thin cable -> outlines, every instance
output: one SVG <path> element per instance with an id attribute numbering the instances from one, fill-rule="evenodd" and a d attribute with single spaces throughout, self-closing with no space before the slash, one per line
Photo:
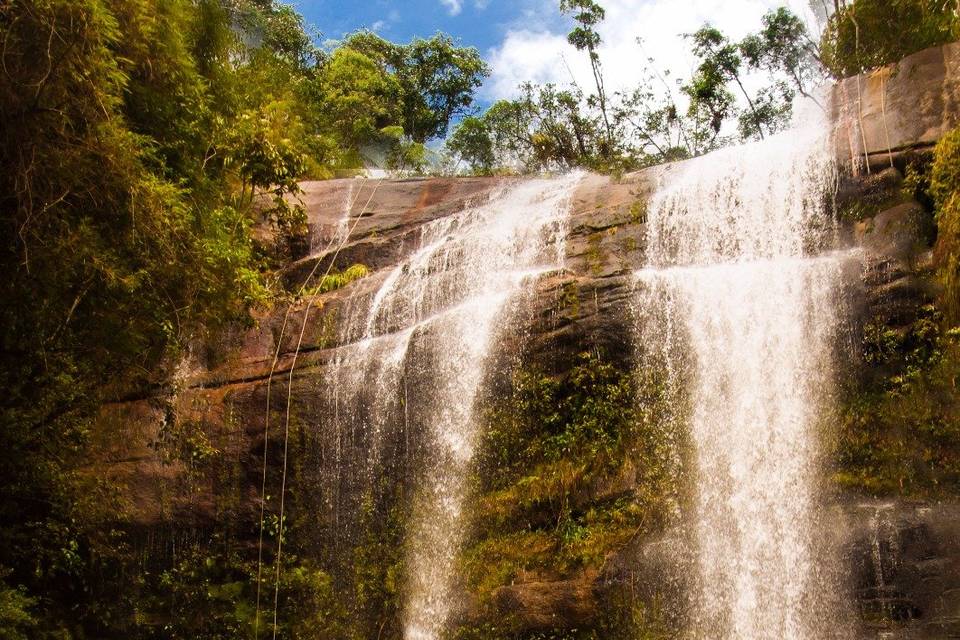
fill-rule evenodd
<path id="1" fill-rule="evenodd" d="M 280 509 L 278 527 L 278 542 L 276 558 L 274 562 L 276 570 L 275 583 L 273 626 L 273 640 L 276 640 L 278 628 L 277 620 L 278 616 L 279 588 L 283 533 L 283 523 L 285 503 L 285 491 L 287 472 L 289 432 L 291 407 L 293 377 L 300 350 L 308 321 L 310 310 L 319 294 L 319 289 L 311 297 L 304 314 L 304 318 L 289 371 L 284 431 L 284 446 L 280 500 Z M 350 229 L 335 251 L 325 274 L 324 279 L 329 274 L 336 259 L 350 237 L 372 201 L 375 194 L 385 178 L 380 178 L 374 187 L 366 203 Z"/>
<path id="2" fill-rule="evenodd" d="M 895 167 L 893 155 L 885 105 L 886 83 L 885 84 L 886 69 L 880 69 L 879 72 L 881 84 L 881 111 L 884 128 L 889 160 L 891 168 Z"/>
<path id="3" fill-rule="evenodd" d="M 268 440 L 270 417 L 270 405 L 272 381 L 279 359 L 285 333 L 293 305 L 292 301 L 287 307 L 283 321 L 280 334 L 277 339 L 277 345 L 267 380 L 266 395 L 266 408 L 264 424 L 264 437 L 260 515 L 259 528 L 255 628 L 254 638 L 258 637 L 261 606 L 261 590 L 263 555 L 264 522 L 265 518 L 266 487 L 268 452 Z M 313 268 L 297 292 L 296 298 L 300 297 L 305 291 L 307 286 L 316 273 L 323 259 L 318 259 Z M 328 266 L 325 276 L 329 274 L 331 268 L 340 249 L 349 239 L 352 228 L 343 239 L 340 247 Z M 357 201 L 362 193 L 362 187 L 350 202 L 347 211 L 347 217 L 351 214 Z M 334 234 L 321 254 L 321 258 L 327 255 L 337 239 L 337 234 Z"/>

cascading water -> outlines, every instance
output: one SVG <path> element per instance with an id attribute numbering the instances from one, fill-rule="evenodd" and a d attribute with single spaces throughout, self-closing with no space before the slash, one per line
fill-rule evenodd
<path id="1" fill-rule="evenodd" d="M 528 181 L 506 185 L 483 204 L 423 226 L 418 248 L 388 275 L 372 297 L 354 300 L 341 340 L 347 345 L 339 349 L 327 387 L 334 396 L 331 450 L 336 462 L 328 467 L 338 474 L 350 473 L 354 478 L 330 478 L 328 485 L 337 488 L 361 474 L 339 462 L 342 450 L 358 437 L 365 438 L 367 483 L 371 484 L 390 430 L 412 444 L 419 466 L 412 519 L 407 535 L 405 637 L 411 640 L 438 638 L 452 611 L 455 559 L 463 538 L 462 512 L 477 429 L 473 407 L 498 324 L 521 299 L 537 275 L 562 267 L 568 203 L 580 176 L 573 175 L 558 179 Z M 327 499 L 335 511 L 343 500 L 334 494 Z"/>
<path id="2" fill-rule="evenodd" d="M 348 237 L 352 211 L 357 199 L 355 195 L 357 179 L 350 179 L 348 188 L 344 192 L 341 208 L 340 215 L 335 225 L 331 228 L 313 230 L 310 239 L 310 254 L 313 255 L 337 246 Z"/>
<path id="3" fill-rule="evenodd" d="M 661 366 L 683 397 L 690 444 L 692 503 L 686 519 L 695 568 L 689 586 L 688 635 L 693 638 L 760 640 L 845 637 L 835 618 L 826 615 L 832 585 L 822 574 L 816 524 L 817 417 L 831 381 L 831 346 L 837 322 L 836 300 L 847 255 L 826 252 L 834 240 L 832 218 L 827 206 L 837 178 L 825 121 L 813 116 L 787 133 L 761 143 L 730 149 L 665 169 L 649 208 L 647 223 L 647 266 L 636 273 L 641 314 L 640 343 L 647 349 L 645 366 Z"/>

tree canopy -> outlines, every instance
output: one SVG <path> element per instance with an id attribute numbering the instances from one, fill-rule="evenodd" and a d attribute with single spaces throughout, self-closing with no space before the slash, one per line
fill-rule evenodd
<path id="1" fill-rule="evenodd" d="M 131 584 L 125 583 L 115 533 L 100 526 L 111 518 L 109 486 L 79 472 L 89 450 L 91 418 L 104 401 L 152 395 L 173 385 L 177 363 L 204 336 L 230 324 L 251 322 L 251 309 L 284 299 L 272 267 L 299 255 L 305 240 L 305 217 L 297 199 L 300 179 L 354 173 L 363 167 L 365 148 L 378 147 L 398 166 L 423 166 L 422 142 L 444 135 L 451 121 L 467 110 L 487 69 L 477 53 L 441 35 L 399 46 L 379 40 L 382 52 L 360 45 L 375 38 L 361 33 L 326 51 L 293 7 L 266 0 L 17 0 L 0 4 L 0 223 L 4 228 L 2 251 L 0 381 L 5 392 L 0 400 L 0 636 L 13 637 L 130 637 L 137 626 Z M 181 637 L 196 637 L 185 617 Z"/>

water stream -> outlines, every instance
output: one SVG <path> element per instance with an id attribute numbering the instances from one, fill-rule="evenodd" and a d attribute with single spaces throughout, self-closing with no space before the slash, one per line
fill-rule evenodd
<path id="1" fill-rule="evenodd" d="M 643 317 L 640 344 L 648 346 L 644 366 L 663 366 L 673 386 L 683 391 L 690 440 L 691 504 L 684 519 L 694 562 L 689 584 L 688 636 L 699 639 L 801 640 L 844 636 L 827 612 L 833 586 L 823 575 L 817 537 L 817 418 L 831 383 L 831 346 L 838 320 L 836 301 L 846 254 L 831 253 L 834 227 L 829 202 L 837 179 L 825 121 L 813 116 L 789 132 L 762 143 L 726 150 L 664 169 L 647 220 L 647 265 L 637 272 L 638 309 Z"/>
<path id="2" fill-rule="evenodd" d="M 431 640 L 439 637 L 457 604 L 454 597 L 455 561 L 463 539 L 463 509 L 477 432 L 474 404 L 499 324 L 525 299 L 539 275 L 562 267 L 569 199 L 581 176 L 571 175 L 560 179 L 513 182 L 497 190 L 486 203 L 424 225 L 416 249 L 385 277 L 374 295 L 354 301 L 340 339 L 347 344 L 338 351 L 327 387 L 333 395 L 332 458 L 342 455 L 341 444 L 361 433 L 369 439 L 363 471 L 337 461 L 327 467 L 352 476 L 367 475 L 367 483 L 373 483 L 384 443 L 399 440 L 384 437 L 384 429 L 401 429 L 417 460 L 412 517 L 407 533 L 404 634 L 409 640 Z M 331 495 L 330 504 L 336 510 L 341 500 Z M 344 482 L 333 481 L 328 486 L 343 486 Z"/>

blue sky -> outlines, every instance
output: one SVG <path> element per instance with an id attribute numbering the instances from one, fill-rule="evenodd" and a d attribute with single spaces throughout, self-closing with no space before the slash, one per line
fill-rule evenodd
<path id="1" fill-rule="evenodd" d="M 434 0 L 371 0 L 366 2 L 345 0 L 300 0 L 294 3 L 312 25 L 321 31 L 324 38 L 335 40 L 352 31 L 363 28 L 372 29 L 391 40 L 405 42 L 417 36 L 428 36 L 438 31 L 449 33 L 466 45 L 475 46 L 483 52 L 501 43 L 504 33 L 523 16 L 525 7 L 534 4 L 513 0 L 489 0 L 485 3 L 467 0 L 457 3 Z"/>
<path id="2" fill-rule="evenodd" d="M 324 40 L 335 40 L 352 31 L 363 28 L 373 29 L 389 40 L 405 42 L 416 36 L 427 37 L 441 30 L 465 45 L 477 47 L 491 65 L 492 74 L 478 94 L 481 105 L 513 94 L 522 81 L 568 83 L 574 81 L 586 88 L 593 82 L 586 56 L 572 49 L 564 40 L 571 22 L 559 14 L 557 0 L 297 0 L 293 3 L 302 12 L 308 23 L 321 32 Z M 600 50 L 609 91 L 637 86 L 650 66 L 649 58 L 654 58 L 656 70 L 675 78 L 688 77 L 695 63 L 681 34 L 694 31 L 708 21 L 736 39 L 758 28 L 763 13 L 782 4 L 808 17 L 808 0 L 598 0 L 607 9 L 607 18 L 599 30 L 604 42 Z"/>

